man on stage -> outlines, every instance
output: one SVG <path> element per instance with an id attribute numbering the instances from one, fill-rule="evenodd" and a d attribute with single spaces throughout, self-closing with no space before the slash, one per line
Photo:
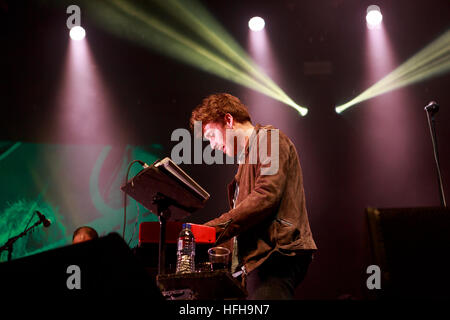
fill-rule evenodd
<path id="1" fill-rule="evenodd" d="M 227 241 L 232 251 L 232 272 L 243 271 L 243 279 L 249 294 L 248 299 L 293 299 L 295 289 L 304 278 L 313 255 L 317 248 L 312 236 L 306 209 L 302 172 L 296 149 L 292 142 L 285 134 L 271 126 L 253 125 L 246 107 L 238 98 L 226 93 L 209 95 L 192 112 L 190 122 L 192 129 L 197 121 L 201 121 L 203 136 L 210 141 L 211 148 L 220 150 L 229 156 L 237 158 L 239 165 L 236 175 L 228 187 L 228 194 L 231 209 L 205 225 L 215 227 L 221 242 Z"/>

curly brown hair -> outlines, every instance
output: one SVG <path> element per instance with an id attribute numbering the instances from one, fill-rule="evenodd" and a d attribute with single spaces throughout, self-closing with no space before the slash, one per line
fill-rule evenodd
<path id="1" fill-rule="evenodd" d="M 252 122 L 246 106 L 236 97 L 227 93 L 218 93 L 216 94 L 212 94 L 202 100 L 202 103 L 197 106 L 192 112 L 190 120 L 190 127 L 193 129 L 195 121 L 202 121 L 202 126 L 212 122 L 225 123 L 224 118 L 227 113 L 231 114 L 235 120 L 241 123 Z"/>

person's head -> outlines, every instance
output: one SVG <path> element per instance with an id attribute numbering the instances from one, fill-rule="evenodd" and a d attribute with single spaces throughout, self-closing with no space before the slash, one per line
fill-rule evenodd
<path id="1" fill-rule="evenodd" d="M 78 243 L 90 240 L 96 239 L 98 238 L 98 234 L 95 229 L 92 228 L 87 226 L 83 226 L 78 228 L 74 231 L 72 240 L 72 244 Z"/>
<path id="2" fill-rule="evenodd" d="M 205 138 L 209 140 L 212 149 L 218 149 L 230 156 L 236 155 L 238 145 L 234 143 L 234 139 L 227 139 L 226 133 L 232 130 L 234 135 L 239 130 L 244 130 L 252 127 L 250 116 L 246 106 L 236 97 L 230 94 L 224 93 L 213 94 L 203 99 L 202 103 L 193 110 L 191 115 L 190 122 L 191 129 L 194 128 L 194 124 L 197 120 L 202 122 L 202 132 Z"/>

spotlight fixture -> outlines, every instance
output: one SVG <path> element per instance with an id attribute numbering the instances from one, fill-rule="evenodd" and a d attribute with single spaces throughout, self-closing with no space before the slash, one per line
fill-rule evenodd
<path id="1" fill-rule="evenodd" d="M 86 33 L 84 29 L 80 26 L 76 26 L 70 29 L 70 35 L 71 39 L 76 40 L 80 40 L 84 39 Z"/>
<path id="2" fill-rule="evenodd" d="M 254 17 L 250 19 L 248 24 L 249 28 L 253 31 L 260 31 L 264 28 L 265 24 L 265 20 L 260 17 Z"/>
<path id="3" fill-rule="evenodd" d="M 370 5 L 367 9 L 366 19 L 367 25 L 370 29 L 378 27 L 381 23 L 382 19 L 382 15 L 379 6 L 375 5 Z"/>

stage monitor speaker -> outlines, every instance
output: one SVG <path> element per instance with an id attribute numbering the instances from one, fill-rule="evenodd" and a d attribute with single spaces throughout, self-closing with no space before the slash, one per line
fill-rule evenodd
<path id="1" fill-rule="evenodd" d="M 31 295 L 46 293 L 68 295 L 107 295 L 148 297 L 154 300 L 164 300 L 163 296 L 156 284 L 156 279 L 151 277 L 145 269 L 138 261 L 122 238 L 116 233 L 112 233 L 106 236 L 96 239 L 51 250 L 0 264 L 0 278 L 1 288 L 3 293 Z"/>
<path id="2" fill-rule="evenodd" d="M 450 210 L 446 208 L 429 207 L 431 208 L 407 208 L 385 209 L 366 208 L 366 214 L 372 263 L 378 265 L 381 270 L 381 289 L 373 289 L 376 298 L 385 299 L 397 298 L 418 299 L 450 298 Z"/>

